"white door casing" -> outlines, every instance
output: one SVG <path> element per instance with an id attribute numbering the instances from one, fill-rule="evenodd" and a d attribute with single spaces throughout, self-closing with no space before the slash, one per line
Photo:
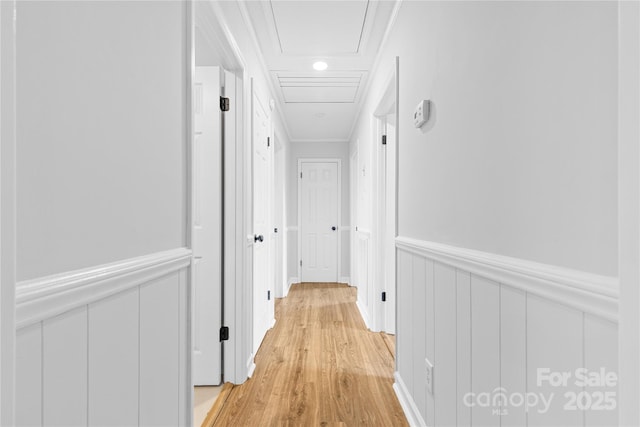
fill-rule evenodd
<path id="1" fill-rule="evenodd" d="M 252 97 L 253 109 L 252 119 L 253 123 L 252 159 L 253 185 L 253 228 L 254 234 L 253 257 L 253 353 L 257 352 L 264 336 L 272 324 L 273 298 L 269 299 L 272 267 L 270 265 L 270 241 L 272 236 L 270 222 L 272 198 L 270 194 L 272 183 L 270 171 L 272 162 L 272 151 L 270 143 L 270 119 L 263 105 L 254 93 Z"/>
<path id="2" fill-rule="evenodd" d="M 221 296 L 222 266 L 222 116 L 220 108 L 221 82 L 222 75 L 219 67 L 203 66 L 195 69 L 194 95 L 193 186 L 193 288 L 194 332 L 193 375 L 194 385 L 218 385 L 221 381 L 221 343 L 219 338 L 222 316 Z"/>
<path id="3" fill-rule="evenodd" d="M 300 236 L 300 253 L 301 257 L 300 278 L 301 282 L 338 282 L 339 236 L 339 182 L 340 164 L 339 160 L 299 160 L 299 208 L 300 224 L 299 228 Z"/>

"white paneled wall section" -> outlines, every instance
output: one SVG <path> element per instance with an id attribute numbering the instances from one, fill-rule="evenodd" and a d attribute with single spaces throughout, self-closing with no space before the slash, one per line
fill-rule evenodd
<path id="1" fill-rule="evenodd" d="M 396 391 L 412 424 L 434 426 L 592 426 L 617 425 L 617 409 L 607 399 L 607 392 L 617 394 L 617 386 L 580 385 L 576 369 L 586 368 L 590 373 L 604 371 L 609 375 L 617 375 L 617 285 L 614 279 L 510 258 L 401 237 L 397 239 L 398 259 L 398 318 Z M 569 373 L 566 384 L 554 384 L 544 380 L 544 369 L 550 372 Z M 433 365 L 433 391 L 429 392 L 425 358 Z M 578 396 L 577 405 L 588 405 L 592 410 L 572 409 L 571 396 Z"/>
<path id="2" fill-rule="evenodd" d="M 83 425 L 99 426 L 112 425 L 163 425 L 170 426 L 187 425 L 191 411 L 187 406 L 190 384 L 188 323 L 189 319 L 189 285 L 187 273 L 191 257 L 187 249 L 178 249 L 91 269 L 20 283 L 17 294 L 17 361 L 16 426 Z"/>

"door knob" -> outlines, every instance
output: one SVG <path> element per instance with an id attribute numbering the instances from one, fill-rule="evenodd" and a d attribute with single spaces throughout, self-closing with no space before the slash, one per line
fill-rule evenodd
<path id="1" fill-rule="evenodd" d="M 263 235 L 254 235 L 254 242 L 263 242 L 264 238 Z"/>
<path id="2" fill-rule="evenodd" d="M 331 228 L 334 232 L 337 228 L 336 226 L 332 226 Z"/>

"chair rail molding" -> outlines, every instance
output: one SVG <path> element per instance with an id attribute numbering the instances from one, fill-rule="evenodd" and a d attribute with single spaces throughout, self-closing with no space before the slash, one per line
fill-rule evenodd
<path id="1" fill-rule="evenodd" d="M 63 273 L 18 283 L 16 290 L 16 328 L 19 329 L 65 312 L 137 286 L 178 271 L 189 266 L 191 262 L 191 251 L 185 247 L 165 251 L 80 270 Z"/>
<path id="2" fill-rule="evenodd" d="M 416 254 L 454 267 L 520 290 L 543 297 L 617 323 L 618 319 L 619 283 L 617 278 L 599 275 L 485 252 L 401 236 L 396 238 L 396 247 L 401 250 Z"/>

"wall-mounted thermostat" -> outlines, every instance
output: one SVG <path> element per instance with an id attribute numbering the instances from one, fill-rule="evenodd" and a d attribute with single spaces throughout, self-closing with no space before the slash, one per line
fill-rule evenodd
<path id="1" fill-rule="evenodd" d="M 420 128 L 428 121 L 430 113 L 431 101 L 427 100 L 422 100 L 418 105 L 414 113 L 414 125 L 416 128 Z"/>

